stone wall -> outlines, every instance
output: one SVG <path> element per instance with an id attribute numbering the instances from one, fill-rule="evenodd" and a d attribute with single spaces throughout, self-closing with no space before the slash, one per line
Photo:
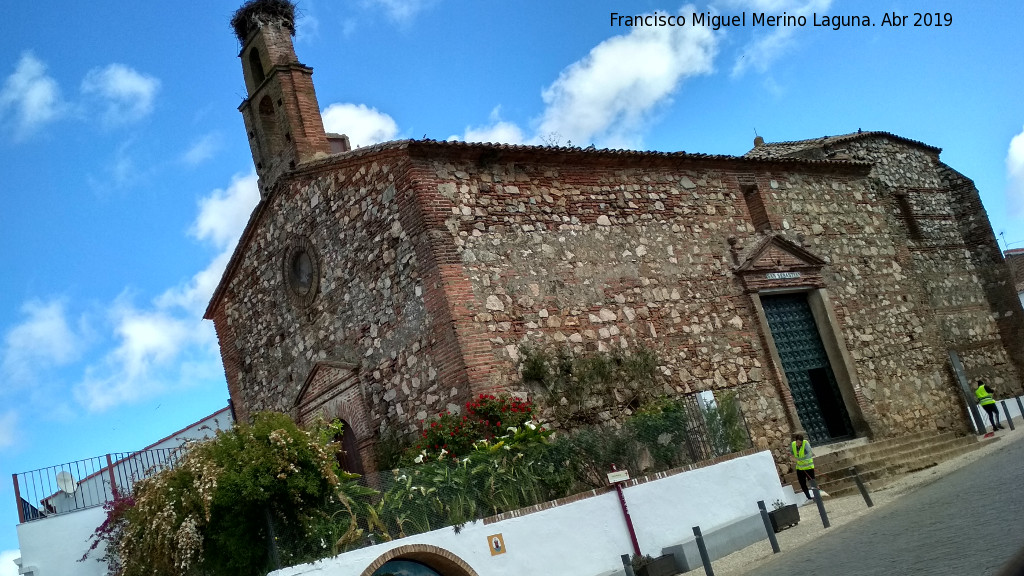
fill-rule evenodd
<path id="1" fill-rule="evenodd" d="M 462 402 L 462 387 L 439 376 L 445 369 L 444 338 L 434 338 L 427 328 L 431 304 L 424 281 L 425 234 L 407 178 L 408 163 L 399 149 L 373 154 L 353 153 L 345 160 L 314 165 L 290 179 L 258 208 L 250 224 L 250 238 L 244 239 L 214 313 L 232 395 L 242 419 L 261 409 L 299 413 L 296 406 L 302 386 L 320 362 L 342 362 L 356 367 L 361 391 L 368 409 L 366 429 L 376 432 L 387 422 L 413 422 Z M 282 267 L 286 249 L 301 238 L 307 239 L 319 259 L 319 293 L 308 307 L 298 306 L 289 294 Z M 318 394 L 315 378 L 308 393 Z"/>
<path id="2" fill-rule="evenodd" d="M 911 272 L 923 282 L 927 298 L 939 327 L 943 347 L 959 351 L 969 379 L 983 378 L 1001 390 L 1018 393 L 1024 391 L 1024 315 L 1014 301 L 1012 280 L 1002 260 L 978 192 L 972 182 L 939 161 L 937 152 L 881 135 L 848 141 L 832 149 L 874 163 L 871 175 L 881 186 L 883 195 L 906 197 L 907 214 L 894 202 L 893 229 L 904 233 L 911 258 Z M 912 219 L 918 234 L 908 234 L 907 219 Z M 946 378 L 952 377 L 947 368 Z"/>
<path id="3" fill-rule="evenodd" d="M 281 183 L 256 210 L 208 313 L 216 322 L 231 393 L 241 418 L 258 410 L 280 410 L 310 416 L 300 405 L 322 407 L 345 417 L 364 436 L 390 428 L 410 433 L 424 418 L 446 409 L 456 411 L 474 394 L 512 390 L 524 394 L 518 375 L 519 346 L 568 347 L 581 351 L 647 346 L 662 361 L 656 393 L 737 390 L 753 437 L 783 464 L 788 433 L 795 427 L 792 399 L 772 358 L 752 291 L 777 289 L 820 290 L 848 371 L 850 409 L 864 419 L 861 433 L 884 437 L 926 429 L 964 428 L 963 404 L 947 366 L 946 348 L 961 349 L 971 376 L 983 375 L 998 384 L 1010 382 L 1014 365 L 1002 343 L 999 321 L 990 315 L 992 280 L 979 272 L 979 259 L 963 241 L 962 188 L 951 190 L 936 152 L 878 138 L 850 143 L 845 154 L 877 163 L 802 161 L 421 142 L 389 143 L 305 164 Z M 313 247 L 319 270 L 319 291 L 309 303 L 299 303 L 289 294 L 282 263 L 296 242 Z M 754 258 L 772 258 L 780 271 L 802 266 L 814 271 L 800 280 L 750 282 L 740 269 Z M 771 226 L 756 232 L 743 194 L 755 186 Z M 357 384 L 343 402 L 317 399 L 326 378 Z"/>
<path id="4" fill-rule="evenodd" d="M 851 345 L 865 417 L 875 435 L 890 436 L 928 428 L 947 428 L 960 423 L 958 399 L 945 376 L 945 355 L 920 278 L 910 277 L 900 261 L 902 236 L 889 216 L 890 204 L 874 183 L 858 174 L 815 173 L 807 167 L 775 167 L 695 161 L 641 169 L 631 159 L 566 162 L 536 157 L 527 162 L 495 163 L 482 170 L 474 159 L 423 160 L 446 203 L 437 209 L 449 213 L 444 225 L 460 253 L 474 292 L 469 319 L 488 334 L 494 365 L 479 388 L 499 388 L 516 381 L 516 361 L 520 344 L 600 350 L 643 343 L 659 353 L 667 391 L 678 393 L 711 389 L 739 388 L 754 435 L 771 443 L 783 442 L 790 429 L 777 376 L 764 370 L 769 360 L 759 337 L 761 330 L 749 298 L 735 278 L 728 237 L 735 237 L 741 253 L 758 241 L 742 199 L 739 182 L 758 181 L 774 229 L 770 232 L 799 243 L 828 262 L 823 274 L 830 289 L 845 340 Z"/>

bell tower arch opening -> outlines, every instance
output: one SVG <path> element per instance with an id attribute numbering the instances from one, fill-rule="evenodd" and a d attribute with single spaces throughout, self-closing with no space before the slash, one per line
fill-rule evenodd
<path id="1" fill-rule="evenodd" d="M 254 48 L 249 51 L 249 70 L 253 80 L 254 85 L 259 86 L 266 79 L 266 75 L 258 49 Z"/>

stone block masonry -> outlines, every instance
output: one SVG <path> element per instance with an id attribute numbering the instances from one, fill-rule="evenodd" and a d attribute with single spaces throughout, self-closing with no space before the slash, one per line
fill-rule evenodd
<path id="1" fill-rule="evenodd" d="M 736 157 L 407 141 L 382 144 L 305 163 L 281 179 L 255 211 L 207 313 L 217 327 L 231 395 L 241 418 L 258 410 L 282 410 L 307 418 L 313 405 L 358 421 L 365 450 L 383 429 L 412 433 L 426 417 L 458 408 L 476 394 L 506 391 L 525 394 L 518 375 L 519 346 L 568 347 L 581 352 L 647 346 L 660 358 L 658 394 L 736 390 L 757 444 L 772 447 L 783 471 L 788 434 L 801 426 L 757 296 L 804 291 L 821 311 L 816 319 L 858 434 L 884 438 L 921 430 L 966 429 L 962 403 L 945 356 L 949 348 L 960 350 L 970 377 L 984 377 L 1008 390 L 1020 386 L 1020 343 L 1008 340 L 1022 318 L 1002 314 L 1000 271 L 991 272 L 982 217 L 963 207 L 973 188 L 954 187 L 934 148 L 872 132 L 843 143 L 851 159 L 816 159 L 813 146 L 784 154 Z M 318 291 L 307 306 L 290 297 L 283 259 L 300 239 L 315 252 Z M 758 192 L 768 224 L 756 230 L 743 193 Z M 319 396 L 344 382 L 353 387 L 343 409 Z M 327 364 L 332 375 L 310 375 Z M 912 235 L 907 218 L 919 223 Z"/>

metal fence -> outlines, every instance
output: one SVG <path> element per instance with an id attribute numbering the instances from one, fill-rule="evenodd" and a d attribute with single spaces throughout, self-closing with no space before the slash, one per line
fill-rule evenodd
<path id="1" fill-rule="evenodd" d="M 114 499 L 114 487 L 120 495 L 131 495 L 135 482 L 160 470 L 174 466 L 182 453 L 182 448 L 168 448 L 125 453 L 113 453 L 25 472 L 12 474 L 14 489 L 20 524 L 48 517 L 100 506 Z"/>

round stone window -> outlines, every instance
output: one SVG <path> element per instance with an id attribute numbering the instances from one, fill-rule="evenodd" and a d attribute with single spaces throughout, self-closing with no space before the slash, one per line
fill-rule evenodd
<path id="1" fill-rule="evenodd" d="M 320 270 L 318 256 L 307 238 L 301 237 L 293 240 L 289 248 L 285 250 L 282 269 L 284 280 L 291 298 L 295 304 L 302 307 L 309 306 L 314 300 L 318 292 Z"/>

